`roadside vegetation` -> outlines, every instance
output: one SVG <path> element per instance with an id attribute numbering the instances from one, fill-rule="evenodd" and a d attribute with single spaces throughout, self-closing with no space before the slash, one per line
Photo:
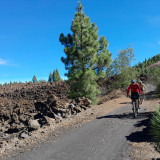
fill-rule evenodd
<path id="1" fill-rule="evenodd" d="M 154 141 L 157 145 L 157 150 L 159 150 L 160 152 L 160 106 L 159 109 L 156 111 L 151 120 L 151 123 L 150 134 L 152 137 Z"/>
<path id="2" fill-rule="evenodd" d="M 160 93 L 160 54 L 156 54 L 158 55 L 151 57 L 153 58 L 149 58 L 147 61 L 145 58 L 145 61 L 133 67 L 139 74 L 139 76 L 143 76 L 147 77 L 148 81 L 149 81 L 153 84 L 156 85 L 157 91 L 158 92 Z"/>
<path id="3" fill-rule="evenodd" d="M 127 49 L 120 50 L 116 58 L 114 59 L 109 67 L 108 69 L 107 67 L 107 78 L 109 79 L 113 77 L 114 77 L 114 81 L 112 83 L 111 87 L 111 91 L 115 89 L 122 88 L 126 88 L 129 84 L 131 79 L 136 79 L 138 75 L 138 73 L 132 66 L 135 61 L 135 56 L 133 48 L 132 49 L 130 45 Z"/>
<path id="4" fill-rule="evenodd" d="M 159 92 L 160 94 L 160 54 L 156 54 L 158 55 L 152 57 L 147 60 L 147 59 L 141 63 L 136 64 L 138 65 L 132 65 L 131 67 L 131 64 L 133 64 L 135 60 L 134 56 L 134 52 L 132 48 L 129 47 L 129 48 L 122 50 L 119 51 L 119 53 L 116 58 L 111 64 L 107 71 L 107 77 L 108 79 L 111 78 L 115 80 L 112 83 L 111 90 L 117 89 L 120 88 L 126 88 L 130 82 L 131 79 L 140 80 L 146 80 L 155 85 L 158 93 Z"/>

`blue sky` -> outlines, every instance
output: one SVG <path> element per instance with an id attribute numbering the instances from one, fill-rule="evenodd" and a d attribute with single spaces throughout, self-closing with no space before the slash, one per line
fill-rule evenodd
<path id="1" fill-rule="evenodd" d="M 60 60 L 63 55 L 64 57 L 63 47 L 59 42 L 59 36 L 62 32 L 65 34 L 71 33 L 70 29 L 73 18 L 76 11 L 75 9 L 77 5 L 77 0 L 21 0 L 1 0 L 0 3 L 0 83 L 12 81 L 27 81 L 32 80 L 33 75 L 36 75 L 38 79 L 48 79 L 49 72 L 57 68 L 63 78 L 64 77 L 65 69 L 64 65 Z M 100 36 L 104 35 L 109 42 L 109 49 L 114 59 L 119 49 L 125 49 L 128 45 L 133 44 L 133 48 L 135 51 L 136 62 L 142 61 L 146 58 L 148 58 L 160 53 L 160 0 L 108 0 L 81 0 L 84 7 L 84 11 L 88 17 L 89 16 L 92 23 L 95 22 L 99 29 L 98 35 Z"/>

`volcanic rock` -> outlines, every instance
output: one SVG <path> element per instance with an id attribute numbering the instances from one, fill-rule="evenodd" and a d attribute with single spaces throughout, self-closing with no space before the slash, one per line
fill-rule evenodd
<path id="1" fill-rule="evenodd" d="M 35 130 L 39 129 L 40 128 L 40 124 L 39 124 L 38 120 L 29 120 L 28 125 L 29 123 L 29 127 Z"/>

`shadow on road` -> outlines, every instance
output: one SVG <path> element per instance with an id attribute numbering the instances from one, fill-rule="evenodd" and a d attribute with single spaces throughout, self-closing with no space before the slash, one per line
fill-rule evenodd
<path id="1" fill-rule="evenodd" d="M 122 104 L 131 104 L 131 102 L 121 102 L 123 103 L 119 103 Z"/>
<path id="2" fill-rule="evenodd" d="M 153 142 L 151 136 L 149 134 L 149 128 L 150 118 L 148 118 L 144 120 L 138 122 L 135 126 L 139 128 L 136 129 L 138 130 L 132 133 L 128 136 L 126 136 L 126 139 L 130 141 L 131 142 Z"/>
<path id="3" fill-rule="evenodd" d="M 125 119 L 136 119 L 134 120 L 138 119 L 138 122 L 134 125 L 136 128 L 134 133 L 133 131 L 130 135 L 126 136 L 126 139 L 131 142 L 153 142 L 150 135 L 149 134 L 149 128 L 150 118 L 152 117 L 153 113 L 154 112 L 141 112 L 140 114 L 139 112 L 137 119 L 133 118 L 133 114 L 131 113 L 122 114 L 108 115 L 96 118 L 99 119 L 108 118 L 108 119 L 112 118 Z"/>
<path id="4" fill-rule="evenodd" d="M 157 99 L 158 98 L 159 100 L 160 93 L 159 93 L 155 91 L 151 91 L 147 93 L 146 96 L 146 100 L 150 100 Z"/>
<path id="5" fill-rule="evenodd" d="M 98 119 L 108 118 L 107 119 L 113 118 L 126 119 L 135 119 L 133 116 L 133 113 L 122 113 L 124 114 L 119 114 L 109 115 L 98 117 L 96 118 Z M 154 113 L 152 112 L 140 112 L 137 117 L 136 119 L 138 119 L 148 118 Z"/>

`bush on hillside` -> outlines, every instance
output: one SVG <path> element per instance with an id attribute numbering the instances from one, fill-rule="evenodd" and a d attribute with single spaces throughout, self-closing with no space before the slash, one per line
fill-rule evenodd
<path id="1" fill-rule="evenodd" d="M 160 82 L 158 85 L 157 83 L 156 90 L 158 92 L 160 92 Z"/>
<path id="2" fill-rule="evenodd" d="M 157 145 L 157 148 L 160 149 L 160 107 L 155 113 L 152 118 L 151 121 L 150 135 L 151 135 L 154 141 Z"/>
<path id="3" fill-rule="evenodd" d="M 156 68 L 151 69 L 150 77 L 152 84 L 153 82 L 156 86 L 157 93 L 158 92 L 160 92 L 160 67 L 156 67 Z"/>

